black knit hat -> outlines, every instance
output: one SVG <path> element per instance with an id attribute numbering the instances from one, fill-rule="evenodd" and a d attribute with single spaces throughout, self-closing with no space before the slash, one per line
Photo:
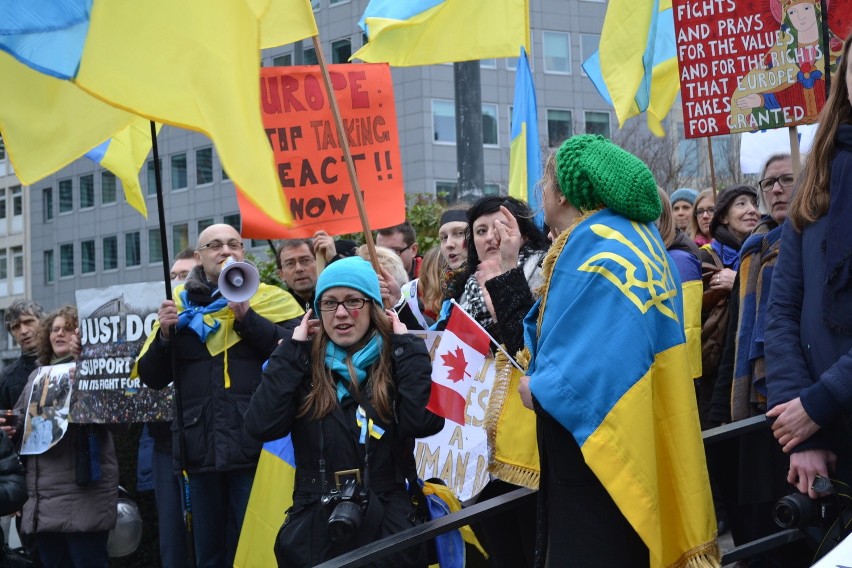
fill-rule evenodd
<path id="1" fill-rule="evenodd" d="M 561 191 L 572 205 L 583 211 L 591 210 L 603 205 L 632 220 L 643 222 L 653 221 L 660 216 L 662 208 L 653 174 L 640 159 L 600 135 L 576 135 L 563 142 L 556 154 L 556 172 Z"/>
<path id="2" fill-rule="evenodd" d="M 715 209 L 710 226 L 710 231 L 711 235 L 715 235 L 719 226 L 720 226 L 722 217 L 726 216 L 733 203 L 739 196 L 748 195 L 757 201 L 758 197 L 756 191 L 753 187 L 745 185 L 741 185 L 723 189 L 718 195 L 716 200 Z"/>

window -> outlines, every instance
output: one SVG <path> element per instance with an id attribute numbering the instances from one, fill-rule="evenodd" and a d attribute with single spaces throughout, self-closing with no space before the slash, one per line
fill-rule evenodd
<path id="1" fill-rule="evenodd" d="M 481 68 L 492 69 L 496 69 L 497 65 L 496 59 L 492 58 L 490 59 L 484 59 L 480 60 L 480 66 Z"/>
<path id="2" fill-rule="evenodd" d="M 73 244 L 62 244 L 60 247 L 60 277 L 69 277 L 74 275 L 74 257 Z"/>
<path id="3" fill-rule="evenodd" d="M 455 124 L 455 107 L 453 101 L 441 100 L 432 100 L 432 107 L 433 131 L 433 141 L 441 143 L 455 143 L 456 139 Z"/>
<path id="4" fill-rule="evenodd" d="M 7 217 L 7 190 L 4 188 L 0 188 L 0 221 L 5 221 Z"/>
<path id="5" fill-rule="evenodd" d="M 279 67 L 284 66 L 292 66 L 293 64 L 292 58 L 293 58 L 292 52 L 286 54 L 280 55 L 273 58 L 273 66 Z"/>
<path id="6" fill-rule="evenodd" d="M 4 160 L 5 158 L 5 146 L 2 137 L 0 137 L 0 161 Z"/>
<path id="7" fill-rule="evenodd" d="M 588 58 L 594 54 L 598 49 L 600 39 L 600 35 L 594 34 L 581 34 L 581 61 L 585 62 Z M 581 69 L 582 75 L 586 75 L 585 71 Z"/>
<path id="8" fill-rule="evenodd" d="M 433 138 L 434 142 L 451 144 L 456 142 L 455 105 L 454 101 L 440 100 L 432 100 Z M 498 131 L 498 112 L 496 104 L 487 103 L 482 105 L 482 118 L 483 144 L 490 146 L 495 146 L 499 144 Z"/>
<path id="9" fill-rule="evenodd" d="M 95 240 L 87 240 L 81 242 L 81 274 L 89 274 L 95 272 L 96 268 L 95 255 Z"/>
<path id="10" fill-rule="evenodd" d="M 591 134 L 597 134 L 609 138 L 610 136 L 610 116 L 608 112 L 601 112 L 585 111 L 586 133 Z"/>
<path id="11" fill-rule="evenodd" d="M 172 250 L 176 253 L 185 249 L 189 246 L 188 225 L 189 224 L 184 223 L 180 224 L 173 225 L 172 244 Z"/>
<path id="12" fill-rule="evenodd" d="M 484 195 L 500 195 L 500 188 L 499 184 L 491 183 L 484 183 Z"/>
<path id="13" fill-rule="evenodd" d="M 6 280 L 8 277 L 8 253 L 6 248 L 0 250 L 0 280 Z"/>
<path id="14" fill-rule="evenodd" d="M 214 224 L 214 219 L 210 218 L 207 218 L 198 220 L 197 225 L 199 234 L 205 229 L 210 226 Z M 176 250 L 175 252 L 180 252 Z"/>
<path id="15" fill-rule="evenodd" d="M 147 195 L 156 195 L 157 192 L 156 187 L 156 177 L 154 165 L 154 160 L 149 160 L 146 167 L 147 175 Z M 158 160 L 160 170 L 162 167 L 162 159 Z"/>
<path id="16" fill-rule="evenodd" d="M 187 163 L 186 154 L 181 154 L 171 155 L 171 188 L 173 191 L 187 188 Z"/>
<path id="17" fill-rule="evenodd" d="M 318 65 L 318 60 L 317 55 L 314 48 L 310 47 L 303 50 L 303 65 Z"/>
<path id="18" fill-rule="evenodd" d="M 11 187 L 12 202 L 13 216 L 18 217 L 22 216 L 23 212 L 22 193 L 22 189 L 20 185 Z"/>
<path id="19" fill-rule="evenodd" d="M 223 181 L 227 181 L 230 179 L 228 174 L 226 170 L 224 169 L 224 165 L 221 170 L 222 174 L 222 179 Z"/>
<path id="20" fill-rule="evenodd" d="M 237 233 L 241 231 L 241 222 L 240 213 L 235 213 L 237 214 L 225 215 L 223 220 L 224 224 L 229 225 L 236 229 Z"/>
<path id="21" fill-rule="evenodd" d="M 213 179 L 212 148 L 209 147 L 196 150 L 196 185 L 202 185 L 212 183 Z"/>
<path id="22" fill-rule="evenodd" d="M 117 269 L 118 263 L 117 236 L 113 235 L 114 236 L 104 237 L 102 241 L 103 247 L 103 270 L 110 270 Z"/>
<path id="23" fill-rule="evenodd" d="M 116 201 L 117 187 L 117 183 L 115 175 L 108 171 L 101 171 L 102 206 L 103 205 L 117 202 Z"/>
<path id="24" fill-rule="evenodd" d="M 73 211 L 73 185 L 72 180 L 68 179 L 59 181 L 59 213 L 65 213 Z"/>
<path id="25" fill-rule="evenodd" d="M 441 181 L 439 180 L 435 182 L 436 195 L 444 197 L 448 203 L 452 203 L 457 200 L 457 191 L 458 183 L 455 181 Z"/>
<path id="26" fill-rule="evenodd" d="M 570 35 L 566 33 L 554 32 L 549 32 L 545 31 L 543 34 L 543 47 L 544 69 L 545 73 L 564 74 L 566 75 L 571 73 L 570 51 Z"/>
<path id="27" fill-rule="evenodd" d="M 513 58 L 506 58 L 506 66 L 507 70 L 517 70 L 517 63 L 519 58 L 515 57 Z M 532 66 L 532 61 L 530 60 L 530 54 L 528 54 L 528 59 L 531 68 Z"/>
<path id="28" fill-rule="evenodd" d="M 139 266 L 141 263 L 140 240 L 140 233 L 138 232 L 125 233 L 125 266 L 128 267 Z"/>
<path id="29" fill-rule="evenodd" d="M 329 0 L 329 4 L 333 6 L 339 4 L 350 1 L 348 0 Z"/>
<path id="30" fill-rule="evenodd" d="M 347 63 L 352 53 L 351 40 L 349 39 L 343 39 L 332 42 L 331 46 L 332 56 L 332 63 L 336 64 L 341 63 Z"/>
<path id="31" fill-rule="evenodd" d="M 92 173 L 90 174 L 81 176 L 79 181 L 80 203 L 80 207 L 81 209 L 94 207 L 94 181 Z"/>
<path id="32" fill-rule="evenodd" d="M 162 242 L 159 228 L 154 228 L 148 230 L 148 241 L 149 263 L 159 263 L 163 261 L 162 248 Z"/>
<path id="33" fill-rule="evenodd" d="M 44 268 L 44 284 L 52 284 L 55 280 L 54 250 L 48 250 L 43 252 Z"/>
<path id="34" fill-rule="evenodd" d="M 489 104 L 482 104 L 482 122 L 483 144 L 487 146 L 496 146 L 499 144 L 498 131 L 498 108 L 496 104 L 487 103 Z"/>
<path id="35" fill-rule="evenodd" d="M 320 0 L 311 0 L 311 5 L 313 10 L 316 11 L 320 8 Z"/>
<path id="36" fill-rule="evenodd" d="M 54 216 L 53 203 L 53 195 L 52 188 L 46 188 L 42 190 L 43 212 L 43 220 L 46 222 L 52 220 Z"/>
<path id="37" fill-rule="evenodd" d="M 20 245 L 11 249 L 12 254 L 13 270 L 13 278 L 24 278 L 24 262 L 23 249 Z"/>
<path id="38" fill-rule="evenodd" d="M 552 109 L 547 109 L 547 120 L 548 146 L 552 148 L 556 148 L 560 146 L 562 142 L 571 136 L 573 132 L 572 115 L 572 111 L 568 110 Z"/>

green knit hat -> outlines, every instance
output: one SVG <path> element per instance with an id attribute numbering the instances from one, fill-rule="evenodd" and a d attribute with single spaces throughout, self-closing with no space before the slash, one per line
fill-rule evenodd
<path id="1" fill-rule="evenodd" d="M 600 135 L 576 135 L 563 142 L 556 154 L 556 175 L 562 192 L 571 204 L 583 212 L 603 205 L 632 220 L 643 222 L 653 221 L 661 215 L 662 207 L 653 175 L 644 162 Z"/>

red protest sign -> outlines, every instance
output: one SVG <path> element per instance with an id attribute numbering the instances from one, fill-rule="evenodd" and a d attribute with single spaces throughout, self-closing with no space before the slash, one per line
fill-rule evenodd
<path id="1" fill-rule="evenodd" d="M 673 6 L 686 138 L 701 137 L 814 123 L 825 102 L 825 55 L 827 45 L 832 81 L 844 80 L 844 74 L 836 65 L 849 25 L 851 0 L 829 0 L 828 5 L 830 31 L 827 38 L 823 37 L 822 12 L 819 0 L 674 0 Z"/>
<path id="2" fill-rule="evenodd" d="M 306 238 L 321 228 L 332 235 L 363 231 L 352 187 L 319 66 L 295 66 L 261 69 L 261 107 L 265 129 L 274 153 L 279 179 L 289 205 L 293 223 L 289 228 L 279 225 L 237 191 L 242 220 L 242 235 L 253 238 Z M 398 132 L 390 71 L 387 64 L 339 64 L 328 66 L 334 93 L 338 103 L 370 224 L 374 229 L 400 224 L 406 218 Z"/>

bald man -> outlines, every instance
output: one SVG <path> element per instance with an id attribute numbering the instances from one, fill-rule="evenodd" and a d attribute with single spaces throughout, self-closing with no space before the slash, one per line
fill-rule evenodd
<path id="1" fill-rule="evenodd" d="M 261 446 L 243 432 L 243 414 L 261 378 L 262 365 L 282 338 L 288 337 L 304 312 L 291 296 L 277 287 L 261 284 L 253 297 L 245 302 L 230 302 L 220 294 L 217 283 L 224 262 L 230 257 L 239 262 L 244 259 L 243 242 L 237 230 L 227 224 L 211 225 L 200 233 L 194 253 L 198 265 L 191 269 L 184 283 L 175 287 L 174 300 L 162 301 L 157 322 L 138 360 L 138 373 L 144 383 L 153 388 L 165 388 L 171 380 L 171 350 L 176 349 L 179 362 L 178 381 L 181 391 L 186 460 L 188 470 L 197 566 L 232 566 L 236 548 Z M 173 455 L 176 464 L 180 447 L 175 438 Z"/>

